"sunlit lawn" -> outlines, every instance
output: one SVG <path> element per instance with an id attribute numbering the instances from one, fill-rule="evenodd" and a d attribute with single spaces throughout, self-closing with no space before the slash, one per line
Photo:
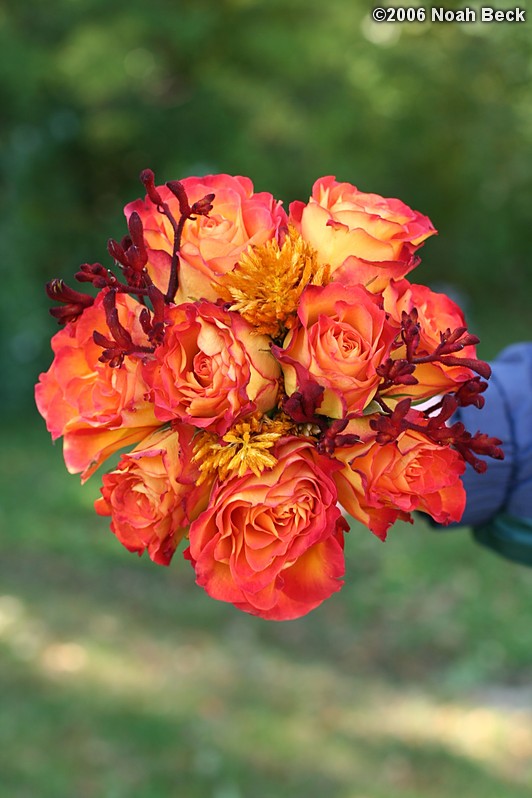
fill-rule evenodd
<path id="1" fill-rule="evenodd" d="M 509 564 L 475 545 L 466 530 L 438 534 L 422 524 L 397 526 L 384 545 L 361 528 L 354 528 L 347 541 L 348 568 L 345 589 L 303 620 L 284 624 L 260 621 L 210 599 L 194 583 L 192 568 L 178 554 L 168 570 L 125 552 L 91 508 L 99 485 L 80 486 L 63 468 L 59 445 L 52 449 L 43 425 L 31 414 L 26 423 L 5 426 L 2 432 L 0 536 L 0 798 L 319 798 L 526 798 L 532 785 L 532 570 Z"/>

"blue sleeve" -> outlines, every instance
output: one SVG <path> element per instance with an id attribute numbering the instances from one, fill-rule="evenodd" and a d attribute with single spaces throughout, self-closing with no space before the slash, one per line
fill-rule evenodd
<path id="1" fill-rule="evenodd" d="M 456 416 L 472 434 L 478 430 L 501 439 L 505 458 L 501 462 L 486 457 L 488 468 L 484 474 L 478 474 L 468 465 L 463 478 L 467 499 L 466 507 L 461 524 L 471 526 L 476 539 L 508 558 L 532 565 L 532 343 L 510 345 L 492 364 L 492 375 L 485 396 L 486 401 L 482 412 L 473 407 L 461 408 Z"/>
<path id="2" fill-rule="evenodd" d="M 456 416 L 472 434 L 478 430 L 501 439 L 505 458 L 501 462 L 486 457 L 488 468 L 484 474 L 478 474 L 468 465 L 463 478 L 468 500 L 461 524 L 475 526 L 486 522 L 496 515 L 502 512 L 519 517 L 532 518 L 532 343 L 511 345 L 492 364 L 492 374 L 485 396 L 485 407 L 480 411 L 473 407 L 460 408 Z"/>

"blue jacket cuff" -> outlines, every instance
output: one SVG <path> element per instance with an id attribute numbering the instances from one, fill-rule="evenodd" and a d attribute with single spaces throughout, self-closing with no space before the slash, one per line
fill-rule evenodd
<path id="1" fill-rule="evenodd" d="M 486 402 L 482 412 L 473 407 L 461 408 L 457 417 L 472 434 L 478 429 L 502 440 L 502 446 L 505 456 L 504 460 L 498 461 L 486 458 L 488 468 L 484 474 L 478 474 L 468 465 L 463 478 L 468 502 L 460 525 L 481 526 L 500 513 L 505 512 L 516 517 L 532 518 L 532 344 L 517 344 L 507 348 L 492 365 L 492 375 L 486 395 Z"/>

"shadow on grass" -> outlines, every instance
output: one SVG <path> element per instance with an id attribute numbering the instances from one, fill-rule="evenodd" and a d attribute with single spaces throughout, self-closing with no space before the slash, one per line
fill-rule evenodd
<path id="1" fill-rule="evenodd" d="M 154 693 L 151 700 L 140 690 L 136 696 L 100 689 L 82 679 L 73 682 L 72 676 L 37 672 L 33 666 L 6 657 L 2 665 L 3 711 L 0 725 L 2 786 L 0 793 L 11 798 L 71 798 L 167 798 L 174 795 L 189 798 L 280 798 L 296 796 L 351 798 L 370 795 L 374 798 L 433 798 L 464 794 L 486 798 L 527 798 L 530 790 L 514 783 L 514 779 L 497 777 L 488 767 L 430 741 L 413 744 L 398 738 L 372 739 L 362 727 L 350 733 L 335 729 L 326 711 L 311 720 L 302 706 L 279 710 L 261 690 L 241 696 L 236 688 L 228 695 L 205 683 L 203 696 L 181 702 L 170 690 L 165 698 Z"/>

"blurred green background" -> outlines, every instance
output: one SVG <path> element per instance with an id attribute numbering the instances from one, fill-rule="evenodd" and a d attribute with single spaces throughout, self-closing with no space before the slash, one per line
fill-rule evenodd
<path id="1" fill-rule="evenodd" d="M 441 235 L 426 244 L 414 280 L 456 291 L 487 358 L 511 341 L 530 338 L 532 162 L 532 25 L 373 24 L 363 0 L 150 0 L 26 0 L 4 0 L 0 8 L 0 227 L 2 283 L 0 549 L 0 797 L 4 798 L 281 798 L 291 796 L 350 798 L 444 798 L 465 793 L 474 798 L 525 798 L 532 787 L 532 573 L 477 548 L 465 531 L 439 535 L 419 525 L 394 529 L 385 547 L 360 528 L 349 537 L 346 588 L 306 619 L 283 625 L 261 622 L 208 599 L 193 584 L 191 568 L 178 560 L 167 570 L 126 554 L 90 509 L 99 485 L 81 486 L 66 473 L 33 407 L 32 385 L 50 362 L 49 338 L 58 328 L 48 313 L 43 283 L 55 276 L 70 280 L 81 261 L 106 261 L 106 239 L 124 235 L 123 204 L 142 194 L 137 173 L 151 166 L 160 181 L 219 171 L 250 175 L 256 186 L 286 201 L 307 198 L 316 177 L 330 173 L 365 190 L 399 198 L 431 217 Z"/>

